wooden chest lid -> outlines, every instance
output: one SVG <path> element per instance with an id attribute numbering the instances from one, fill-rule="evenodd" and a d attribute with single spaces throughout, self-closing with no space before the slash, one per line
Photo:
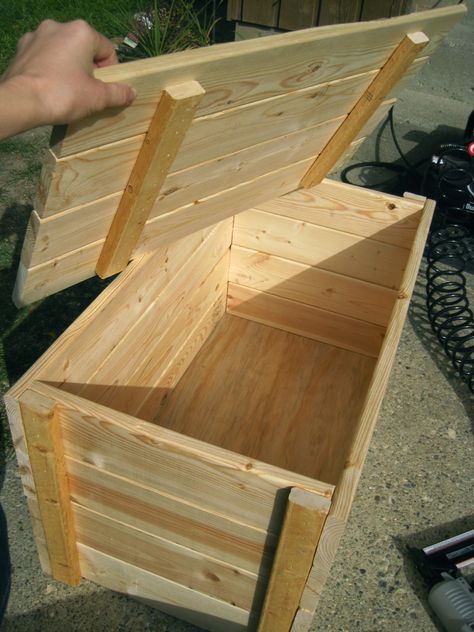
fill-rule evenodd
<path id="1" fill-rule="evenodd" d="M 105 81 L 124 81 L 136 87 L 137 99 L 129 108 L 108 111 L 62 129 L 54 129 L 25 240 L 14 295 L 16 305 L 24 305 L 100 273 L 104 277 L 122 270 L 128 261 L 218 221 L 293 190 L 317 184 L 347 153 L 352 151 L 394 102 L 392 88 L 401 76 L 411 77 L 466 10 L 461 5 L 380 21 L 322 27 L 188 51 L 97 70 L 96 76 Z"/>

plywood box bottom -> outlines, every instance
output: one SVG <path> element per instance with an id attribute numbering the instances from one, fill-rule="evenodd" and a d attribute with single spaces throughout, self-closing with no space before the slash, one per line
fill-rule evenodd
<path id="1" fill-rule="evenodd" d="M 396 350 L 426 238 L 432 207 L 420 199 L 398 198 L 326 180 L 313 189 L 294 192 L 196 232 L 133 261 L 7 394 L 7 405 L 43 568 L 57 578 L 74 585 L 82 577 L 151 602 L 162 610 L 209 630 L 307 631 L 350 510 Z"/>

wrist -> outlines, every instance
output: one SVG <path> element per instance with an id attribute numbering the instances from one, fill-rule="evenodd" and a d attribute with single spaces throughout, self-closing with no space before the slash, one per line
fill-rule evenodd
<path id="1" fill-rule="evenodd" d="M 0 82 L 0 138 L 8 137 L 47 123 L 47 115 L 41 95 L 41 90 L 35 78 L 22 75 L 15 75 Z"/>

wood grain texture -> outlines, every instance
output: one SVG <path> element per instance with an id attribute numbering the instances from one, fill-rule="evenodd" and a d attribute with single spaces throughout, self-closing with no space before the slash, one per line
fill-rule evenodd
<path id="1" fill-rule="evenodd" d="M 229 282 L 294 301 L 382 326 L 386 326 L 397 295 L 395 291 L 314 267 L 233 245 L 231 252 L 231 263 L 229 273 Z"/>
<path id="2" fill-rule="evenodd" d="M 255 574 L 262 572 L 269 574 L 269 570 L 276 545 L 277 537 L 262 530 L 249 527 L 241 523 L 227 519 L 215 513 L 207 512 L 189 503 L 183 503 L 181 499 L 165 494 L 158 490 L 140 485 L 129 479 L 113 475 L 98 468 L 69 458 L 67 464 L 70 480 L 71 496 L 75 505 L 103 514 L 112 519 L 131 526 L 154 536 L 160 537 Z"/>
<path id="3" fill-rule="evenodd" d="M 227 20 L 229 21 L 236 20 L 240 20 L 242 15 L 242 0 L 228 0 L 227 5 Z"/>
<path id="4" fill-rule="evenodd" d="M 374 363 L 372 359 L 328 346 L 244 319 L 227 316 L 220 322 L 166 402 L 157 413 L 156 423 L 176 432 L 291 471 L 319 480 L 331 482 L 338 479 L 352 435 L 352 424 L 362 403 Z"/>
<path id="5" fill-rule="evenodd" d="M 232 314 L 304 337 L 369 357 L 377 357 L 383 340 L 385 328 L 380 326 L 368 323 L 332 312 L 239 285 L 229 284 L 227 311 Z"/>
<path id="6" fill-rule="evenodd" d="M 327 514 L 320 509 L 314 502 L 311 494 L 302 490 L 294 489 L 290 492 L 284 521 L 275 557 L 258 627 L 258 632 L 288 632 L 292 625 L 313 561 L 318 542 Z"/>
<path id="7" fill-rule="evenodd" d="M 301 130 L 292 130 L 277 137 L 253 143 L 247 147 L 242 147 L 242 137 L 236 134 L 228 145 L 228 153 L 223 152 L 219 142 L 204 143 L 205 135 L 197 150 L 201 155 L 196 163 L 192 163 L 192 155 L 185 153 L 175 162 L 159 197 L 160 205 L 159 213 L 165 213 L 192 201 L 218 192 L 247 180 L 318 153 L 342 121 L 332 117 L 332 112 L 327 112 L 328 118 L 313 126 L 309 125 Z M 138 136 L 129 140 L 121 141 L 55 161 L 52 166 L 51 184 L 45 191 L 43 198 L 36 203 L 36 212 L 43 219 L 70 209 L 80 207 L 114 194 L 118 195 L 123 191 L 143 136 Z M 206 127 L 216 126 L 214 119 L 209 118 Z M 256 117 L 254 122 L 261 127 L 263 120 Z M 289 155 L 283 154 L 285 147 Z M 195 188 L 202 182 L 202 187 Z"/>
<path id="8" fill-rule="evenodd" d="M 120 411 L 131 414 L 141 407 L 142 399 L 149 396 L 154 388 L 164 389 L 155 385 L 196 323 L 219 298 L 223 300 L 226 293 L 227 285 L 230 232 L 223 243 L 210 243 L 198 253 L 202 256 L 193 258 L 155 300 L 151 301 L 144 315 L 131 326 L 129 332 L 119 340 L 111 353 L 105 357 L 96 372 L 92 373 L 77 394 Z M 137 397 L 140 388 L 143 395 Z M 166 397 L 166 391 L 162 390 L 162 395 Z"/>
<path id="9" fill-rule="evenodd" d="M 159 216 L 147 223 L 143 233 L 143 238 L 140 245 L 133 254 L 133 259 L 173 242 L 242 211 L 257 203 L 268 199 L 270 190 L 275 197 L 295 189 L 300 179 L 311 163 L 311 159 L 307 159 L 270 173 L 227 190 L 217 195 L 206 197 L 174 212 Z M 27 304 L 92 276 L 95 271 L 95 265 L 103 243 L 102 239 L 28 270 L 21 262 L 14 290 L 14 301 L 19 306 Z"/>
<path id="10" fill-rule="evenodd" d="M 141 148 L 130 175 L 102 249 L 96 268 L 98 275 L 105 278 L 123 270 L 137 244 L 146 221 L 191 123 L 198 105 L 205 91 L 197 81 L 190 82 L 170 87 L 164 90 L 157 106 Z"/>
<path id="11" fill-rule="evenodd" d="M 176 583 L 100 552 L 85 545 L 78 544 L 84 577 L 111 590 L 117 591 L 139 599 L 158 609 L 171 615 L 212 632 L 246 632 L 252 619 L 252 613 L 232 605 L 208 596 L 191 588 Z"/>
<path id="12" fill-rule="evenodd" d="M 233 244 L 313 266 L 332 272 L 389 288 L 394 289 L 399 287 L 409 253 L 407 249 L 379 242 L 374 239 L 366 238 L 299 220 L 252 209 L 236 216 L 234 224 Z"/>
<path id="13" fill-rule="evenodd" d="M 346 465 L 339 481 L 336 494 L 321 537 L 321 543 L 316 553 L 314 564 L 301 600 L 301 608 L 310 610 L 314 608 L 321 595 L 323 586 L 329 574 L 339 542 L 342 537 L 355 494 L 388 381 L 408 309 L 431 220 L 435 202 L 429 201 L 425 205 L 423 216 L 418 229 L 399 293 L 399 297 L 394 308 L 387 332 L 360 417 L 357 423 L 357 427 Z"/>
<path id="14" fill-rule="evenodd" d="M 57 406 L 53 407 L 46 415 L 36 408 L 34 395 L 27 392 L 20 401 L 20 405 L 32 474 L 35 482 L 36 494 L 47 546 L 53 578 L 76 587 L 80 582 L 81 574 L 76 543 L 76 530 L 71 509 L 69 486 L 64 456 L 64 448 Z"/>
<path id="15" fill-rule="evenodd" d="M 146 132 L 157 100 L 163 88 L 168 85 L 193 79 L 200 82 L 206 92 L 197 114 L 202 116 L 287 92 L 358 74 L 381 67 L 405 33 L 423 30 L 432 41 L 425 53 L 430 53 L 465 12 L 464 6 L 428 11 L 374 23 L 336 25 L 325 29 L 298 31 L 270 38 L 262 38 L 188 51 L 150 60 L 144 60 L 97 71 L 97 77 L 103 80 L 131 83 L 137 91 L 138 97 L 132 106 L 124 110 L 107 112 L 70 126 L 66 137 L 55 148 L 58 157 L 72 154 Z"/>
<path id="16" fill-rule="evenodd" d="M 422 213 L 423 201 L 418 202 L 350 185 L 325 178 L 322 183 L 308 190 L 302 189 L 259 205 L 260 210 L 300 220 L 335 230 L 363 237 L 375 239 L 376 241 L 408 249 L 412 246 L 413 241 Z"/>
<path id="17" fill-rule="evenodd" d="M 51 575 L 52 570 L 46 543 L 46 538 L 39 509 L 34 479 L 31 470 L 31 465 L 24 430 L 20 406 L 17 398 L 13 395 L 14 387 L 5 394 L 3 399 L 6 411 L 13 444 L 15 449 L 19 472 L 30 515 L 31 523 L 40 562 L 43 573 Z"/>
<path id="18" fill-rule="evenodd" d="M 174 388 L 184 374 L 197 353 L 226 311 L 227 293 L 221 295 L 218 299 L 203 315 L 198 321 L 196 325 L 183 340 L 181 336 L 176 337 L 175 353 L 171 355 L 168 363 L 159 374 L 156 382 L 146 397 L 137 403 L 137 407 L 134 413 L 137 417 L 148 421 L 152 421 L 163 401 L 167 397 L 170 390 Z"/>
<path id="19" fill-rule="evenodd" d="M 132 479 L 142 486 L 154 488 L 211 512 L 265 531 L 277 529 L 284 505 L 281 490 L 296 486 L 321 494 L 321 507 L 327 507 L 334 489 L 331 485 L 257 461 L 250 461 L 245 457 L 140 420 L 89 401 L 43 383 L 34 383 L 35 402 L 45 408 L 56 400 L 64 404 L 61 417 L 67 456 L 105 470 L 113 474 Z"/>
<path id="20" fill-rule="evenodd" d="M 321 182 L 337 162 L 343 152 L 357 137 L 361 130 L 409 67 L 423 48 L 427 45 L 429 39 L 423 32 L 416 32 L 405 36 L 346 118 L 327 145 L 322 151 L 301 181 L 301 187 L 309 188 Z"/>
<path id="21" fill-rule="evenodd" d="M 165 578 L 246 610 L 250 610 L 253 602 L 261 599 L 264 588 L 264 578 L 224 563 L 219 560 L 204 555 L 183 546 L 179 546 L 172 541 L 157 537 L 114 520 L 103 514 L 94 512 L 73 504 L 78 541 L 94 549 Z"/>

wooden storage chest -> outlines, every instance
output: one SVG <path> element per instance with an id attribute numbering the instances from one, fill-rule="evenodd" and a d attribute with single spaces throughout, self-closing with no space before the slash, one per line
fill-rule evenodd
<path id="1" fill-rule="evenodd" d="M 139 96 L 133 107 L 74 125 L 53 146 L 44 167 L 36 208 L 31 217 L 15 292 L 17 303 L 26 303 L 91 276 L 97 267 L 104 277 L 125 268 L 5 397 L 43 569 L 58 579 L 76 585 L 82 576 L 112 589 L 144 598 L 163 610 L 210 630 L 307 631 L 347 520 L 398 343 L 430 223 L 432 203 L 415 196 L 399 198 L 323 179 L 324 174 L 359 143 L 392 102 L 392 84 L 408 65 L 415 70 L 463 10 L 455 7 L 368 25 L 330 27 L 190 52 L 101 71 L 102 78 L 128 80 L 136 86 Z M 337 45 L 343 36 L 346 48 L 343 55 Z"/>

